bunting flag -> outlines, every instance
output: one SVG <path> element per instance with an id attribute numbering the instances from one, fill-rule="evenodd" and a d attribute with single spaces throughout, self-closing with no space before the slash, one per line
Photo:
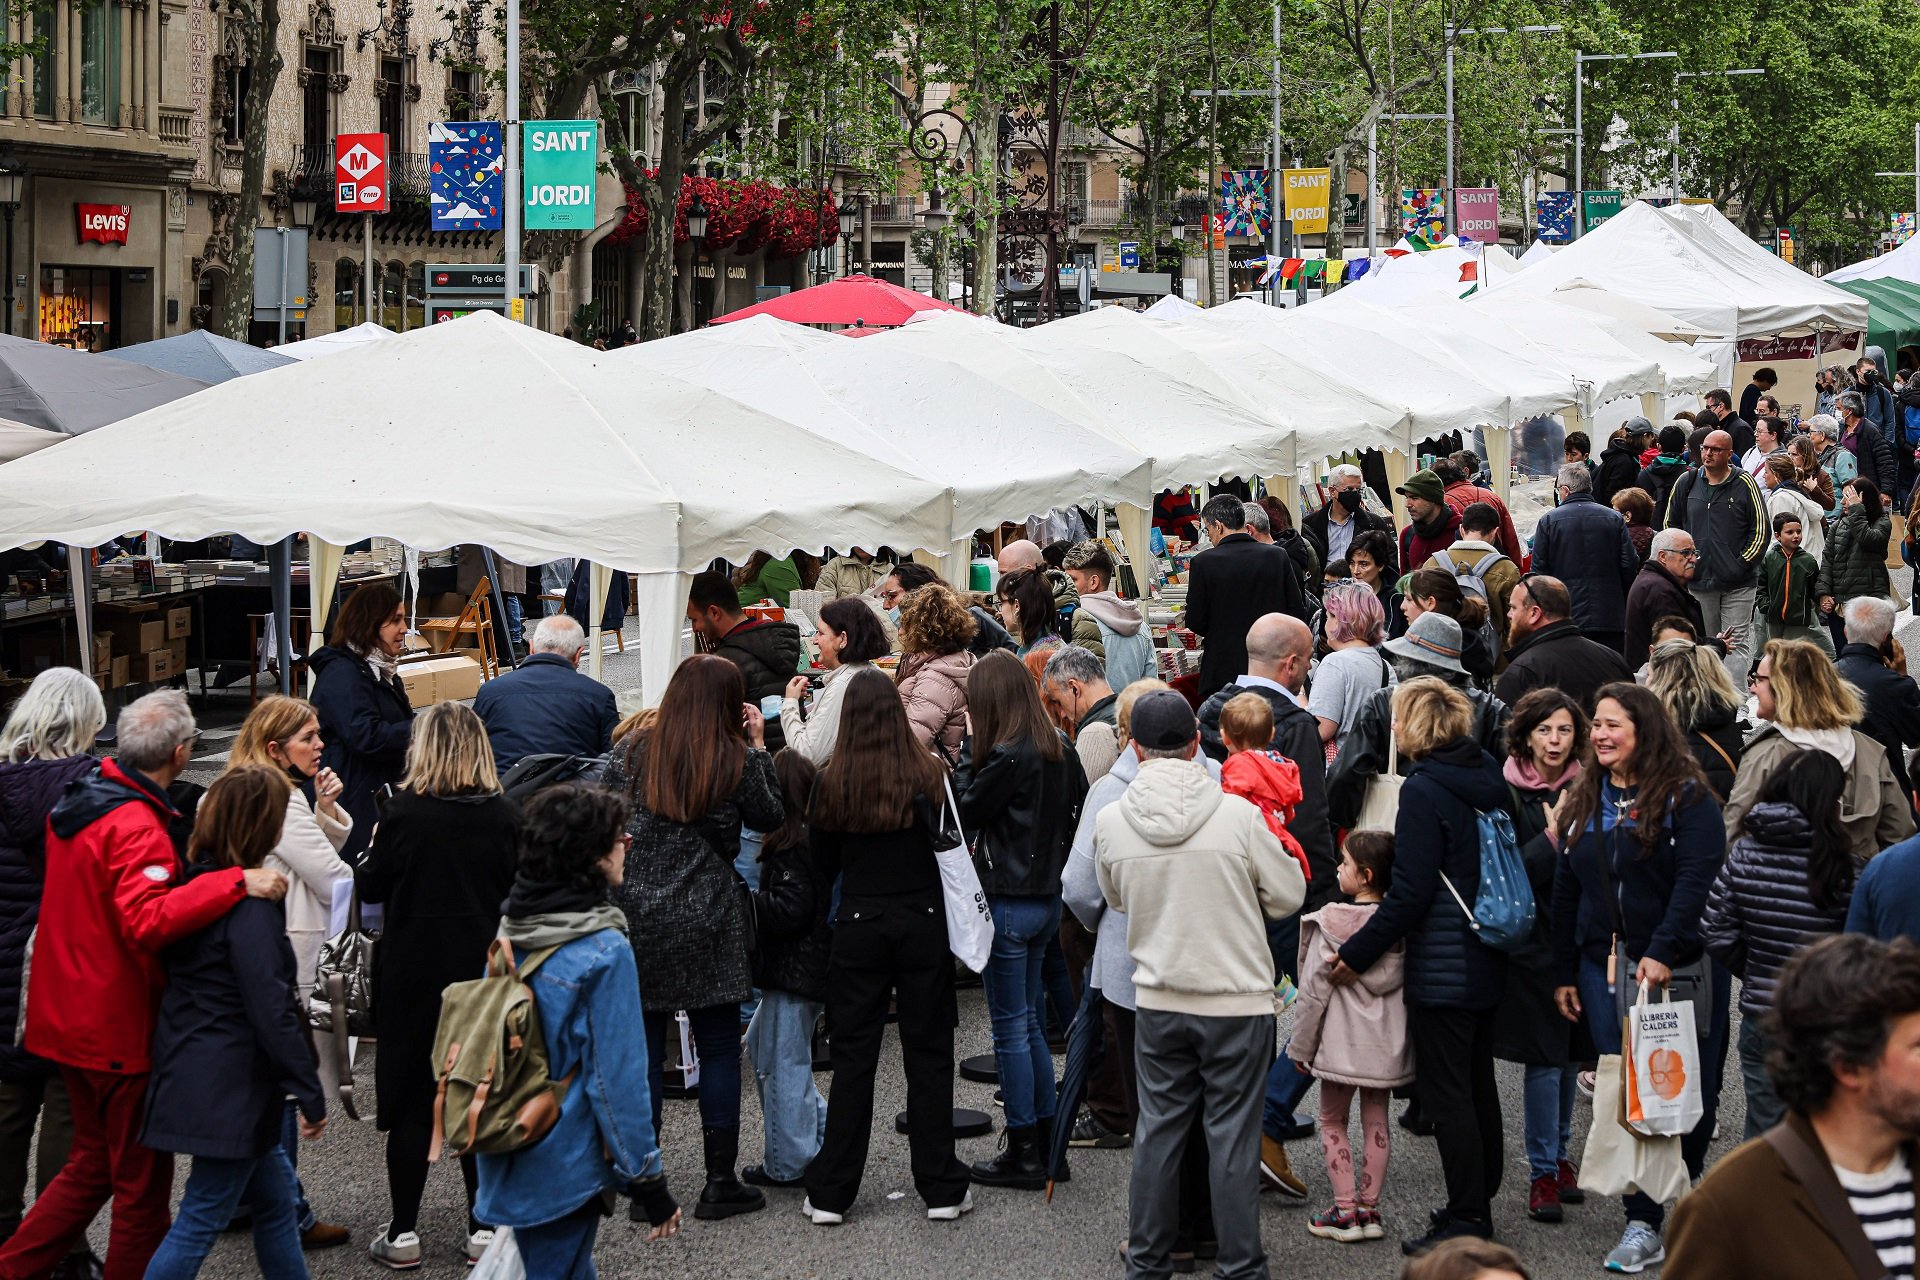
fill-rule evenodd
<path id="1" fill-rule="evenodd" d="M 1409 256 L 1411 251 L 1397 248 L 1390 248 L 1385 251 L 1385 256 L 1391 259 L 1405 256 Z"/>
<path id="2" fill-rule="evenodd" d="M 1368 273 L 1372 267 L 1371 259 L 1365 258 L 1351 261 L 1347 266 L 1347 278 L 1349 282 L 1360 279 Z"/>
<path id="3" fill-rule="evenodd" d="M 1312 259 L 1304 261 L 1303 270 L 1303 280 L 1308 283 L 1321 279 L 1324 275 L 1328 265 L 1326 259 Z"/>
<path id="4" fill-rule="evenodd" d="M 1334 259 L 1327 262 L 1325 279 L 1330 283 L 1339 283 L 1343 280 L 1348 267 L 1347 261 L 1341 259 Z"/>
<path id="5" fill-rule="evenodd" d="M 1436 246 L 1422 232 L 1415 230 L 1410 230 L 1405 237 L 1414 252 L 1429 252 Z"/>
<path id="6" fill-rule="evenodd" d="M 1479 278 L 1478 266 L 1477 262 L 1465 262 L 1460 265 L 1459 281 L 1462 283 L 1477 282 Z"/>
<path id="7" fill-rule="evenodd" d="M 1289 258 L 1282 261 L 1280 272 L 1282 282 L 1292 283 L 1301 270 L 1304 264 L 1304 260 L 1299 258 Z"/>

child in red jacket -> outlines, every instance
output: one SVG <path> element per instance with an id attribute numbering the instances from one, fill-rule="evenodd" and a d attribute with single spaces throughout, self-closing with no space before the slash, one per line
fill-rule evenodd
<path id="1" fill-rule="evenodd" d="M 1222 790 L 1250 801 L 1261 811 L 1270 829 L 1299 864 L 1310 881 L 1312 875 L 1304 849 L 1287 828 L 1303 795 L 1298 765 L 1281 754 L 1266 748 L 1273 738 L 1273 708 L 1261 694 L 1250 692 L 1235 696 L 1222 707 L 1220 729 L 1230 756 L 1221 769 Z"/>

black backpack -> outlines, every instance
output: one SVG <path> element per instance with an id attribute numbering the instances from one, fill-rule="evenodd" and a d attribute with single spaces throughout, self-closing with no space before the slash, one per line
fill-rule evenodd
<path id="1" fill-rule="evenodd" d="M 540 791 L 552 786 L 600 774 L 607 764 L 608 756 L 586 756 L 561 753 L 544 753 L 521 757 L 501 780 L 502 791 L 506 797 L 517 805 L 523 805 Z"/>

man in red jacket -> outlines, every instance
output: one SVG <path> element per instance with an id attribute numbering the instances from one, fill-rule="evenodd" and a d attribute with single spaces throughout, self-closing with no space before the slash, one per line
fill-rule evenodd
<path id="1" fill-rule="evenodd" d="M 41 1275 L 58 1262 L 111 1198 L 112 1216 L 105 1280 L 138 1280 L 169 1228 L 173 1158 L 140 1145 L 153 1028 L 165 976 L 160 950 L 216 921 L 246 896 L 281 899 L 287 883 L 276 871 L 232 869 L 203 875 L 176 889 L 180 865 L 166 825 L 176 815 L 165 790 L 186 768 L 197 733 L 184 694 L 163 690 L 140 698 L 124 708 L 117 721 L 118 757 L 70 785 L 48 820 L 45 883 L 28 989 L 25 1043 L 28 1051 L 59 1064 L 73 1108 L 74 1137 L 68 1160 L 0 1251 L 0 1280 L 20 1280 Z"/>
<path id="2" fill-rule="evenodd" d="M 1500 516 L 1499 549 L 1518 565 L 1526 565 L 1526 548 L 1521 542 L 1507 505 L 1494 491 L 1471 483 L 1479 465 L 1477 456 L 1469 451 L 1461 451 L 1435 461 L 1433 469 L 1444 485 L 1444 500 L 1453 512 L 1463 517 L 1467 507 L 1479 501 L 1493 506 Z"/>

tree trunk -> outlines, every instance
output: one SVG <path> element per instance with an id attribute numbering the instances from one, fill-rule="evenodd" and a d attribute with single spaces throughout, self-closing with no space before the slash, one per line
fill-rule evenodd
<path id="1" fill-rule="evenodd" d="M 255 19 L 249 26 L 247 46 L 250 72 L 245 104 L 246 119 L 243 140 L 242 178 L 232 230 L 232 253 L 222 336 L 244 343 L 249 338 L 253 309 L 255 260 L 254 241 L 265 183 L 268 113 L 274 87 L 282 64 L 277 45 L 279 17 L 278 0 L 257 0 Z"/>
<path id="2" fill-rule="evenodd" d="M 1344 257 L 1345 239 L 1344 206 L 1346 177 L 1348 166 L 1348 143 L 1344 140 L 1333 151 L 1329 161 L 1328 220 L 1322 255 L 1330 261 Z M 1274 217 L 1280 217 L 1283 209 L 1275 208 Z M 1330 287 L 1323 278 L 1323 289 Z"/>
<path id="3" fill-rule="evenodd" d="M 999 101 L 979 102 L 971 123 L 975 145 L 973 160 L 975 174 L 984 191 L 975 198 L 972 231 L 974 257 L 972 310 L 977 314 L 992 315 L 996 304 L 995 282 L 998 271 L 997 215 L 993 206 L 998 197 L 999 173 L 999 119 L 1001 107 Z"/>
<path id="4" fill-rule="evenodd" d="M 675 311 L 674 272 L 677 211 L 684 170 L 685 79 L 669 75 L 663 89 L 661 152 L 656 177 L 642 183 L 641 192 L 650 214 L 640 261 L 644 292 L 642 316 L 638 331 L 641 342 L 668 337 L 674 332 Z"/>
<path id="5" fill-rule="evenodd" d="M 943 302 L 949 301 L 949 232 L 943 231 L 929 235 L 929 251 L 932 280 L 931 287 L 935 298 Z"/>

